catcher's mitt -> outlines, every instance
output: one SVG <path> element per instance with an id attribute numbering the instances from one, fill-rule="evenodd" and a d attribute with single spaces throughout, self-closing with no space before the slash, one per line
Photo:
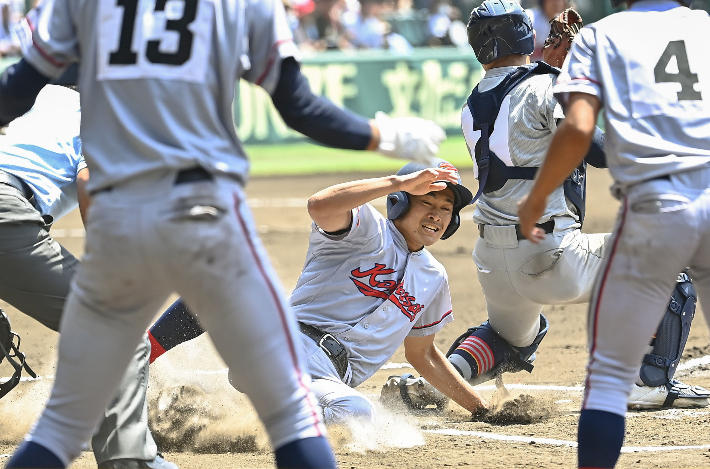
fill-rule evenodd
<path id="1" fill-rule="evenodd" d="M 0 363 L 6 358 L 15 371 L 10 379 L 0 384 L 0 398 L 4 397 L 11 390 L 20 382 L 21 374 L 23 368 L 34 378 L 38 377 L 31 368 L 25 363 L 25 355 L 19 351 L 20 339 L 18 335 L 11 330 L 9 319 L 4 312 L 0 309 Z M 15 338 L 17 338 L 17 344 L 15 344 Z"/>
<path id="2" fill-rule="evenodd" d="M 580 14 L 572 8 L 568 8 L 550 21 L 550 32 L 543 49 L 543 60 L 547 63 L 556 67 L 560 67 L 571 47 L 572 42 L 577 33 L 581 30 L 584 24 Z"/>

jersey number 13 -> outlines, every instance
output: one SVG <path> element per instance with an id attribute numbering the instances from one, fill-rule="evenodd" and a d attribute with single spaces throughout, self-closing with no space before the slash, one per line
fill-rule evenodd
<path id="1" fill-rule="evenodd" d="M 150 78 L 199 82 L 203 81 L 209 53 L 209 43 L 213 21 L 214 9 L 210 0 L 116 0 L 115 4 L 100 2 L 98 20 L 99 62 L 98 79 L 103 80 L 141 78 Z"/>

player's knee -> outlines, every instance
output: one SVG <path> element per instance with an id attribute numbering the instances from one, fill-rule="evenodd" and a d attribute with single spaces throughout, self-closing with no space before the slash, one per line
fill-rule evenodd
<path id="1" fill-rule="evenodd" d="M 326 404 L 323 409 L 326 424 L 341 424 L 355 420 L 373 423 L 376 419 L 376 413 L 373 405 L 368 399 L 363 396 L 352 395 L 338 398 L 331 401 Z"/>

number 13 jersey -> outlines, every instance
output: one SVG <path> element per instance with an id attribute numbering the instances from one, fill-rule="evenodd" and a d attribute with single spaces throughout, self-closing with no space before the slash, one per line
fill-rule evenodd
<path id="1" fill-rule="evenodd" d="M 43 0 L 35 24 L 30 24 L 33 34 L 33 45 L 26 53 L 26 59 L 45 76 L 58 77 L 71 62 L 79 61 L 79 89 L 81 93 L 83 149 L 91 171 L 90 191 L 107 187 L 147 172 L 201 165 L 210 171 L 229 173 L 246 180 L 248 162 L 234 129 L 233 108 L 236 82 L 240 77 L 259 85 L 272 94 L 277 84 L 282 59 L 297 54 L 281 0 Z"/>
<path id="2" fill-rule="evenodd" d="M 638 1 L 627 11 L 610 16 L 581 30 L 577 36 L 554 89 L 556 97 L 564 105 L 570 93 L 579 92 L 597 96 L 603 104 L 606 129 L 605 147 L 609 168 L 621 193 L 631 184 L 710 164 L 710 63 L 706 51 L 710 43 L 710 18 L 706 12 L 682 7 L 675 1 Z"/>

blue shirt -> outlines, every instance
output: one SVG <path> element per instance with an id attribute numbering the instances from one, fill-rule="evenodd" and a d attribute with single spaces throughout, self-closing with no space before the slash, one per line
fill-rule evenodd
<path id="1" fill-rule="evenodd" d="M 6 135 L 0 137 L 0 169 L 25 181 L 34 192 L 36 201 L 35 205 L 42 215 L 50 215 L 55 221 L 78 207 L 76 179 L 78 172 L 87 167 L 81 152 L 82 147 L 79 135 L 81 115 L 79 100 L 79 93 L 64 87 L 49 85 L 41 91 L 34 106 L 29 112 L 12 122 L 6 129 Z"/>

